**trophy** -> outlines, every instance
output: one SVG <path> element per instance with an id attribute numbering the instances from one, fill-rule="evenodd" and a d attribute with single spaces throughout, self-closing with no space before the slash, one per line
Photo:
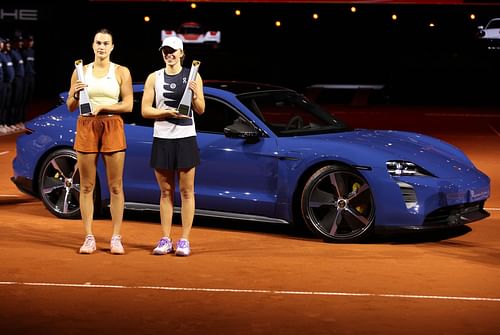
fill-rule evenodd
<path id="1" fill-rule="evenodd" d="M 185 115 L 190 116 L 192 115 L 191 110 L 192 95 L 193 93 L 189 86 L 186 86 L 186 88 L 184 92 L 178 107 L 177 109 L 179 113 Z M 191 81 L 195 80 L 198 70 L 199 67 L 201 62 L 197 60 L 193 60 L 192 62 L 192 66 L 189 74 L 188 83 Z"/>
<path id="2" fill-rule="evenodd" d="M 89 99 L 87 89 L 88 88 L 84 88 L 84 90 L 80 91 L 80 97 L 79 101 L 80 115 L 88 116 L 92 114 L 92 108 Z M 81 59 L 75 61 L 75 65 L 77 77 L 80 81 L 84 82 L 83 65 L 83 63 Z"/>

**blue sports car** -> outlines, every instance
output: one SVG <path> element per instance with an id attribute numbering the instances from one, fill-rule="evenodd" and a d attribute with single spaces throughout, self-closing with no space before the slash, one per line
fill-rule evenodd
<path id="1" fill-rule="evenodd" d="M 323 240 L 330 242 L 361 242 L 377 229 L 390 228 L 418 230 L 450 227 L 469 223 L 490 216 L 483 206 L 490 195 L 490 178 L 475 167 L 462 151 L 438 139 L 412 132 L 381 130 L 353 129 L 297 92 L 286 88 L 258 83 L 222 81 L 205 81 L 206 112 L 195 118 L 202 163 L 195 172 L 196 215 L 274 223 L 304 225 Z M 77 113 L 70 113 L 65 106 L 66 92 L 61 95 L 61 105 L 27 123 L 28 132 L 17 138 L 17 154 L 13 162 L 13 182 L 22 191 L 40 198 L 51 213 L 60 218 L 79 218 L 79 176 L 73 144 Z M 124 173 L 125 206 L 127 210 L 159 210 L 160 193 L 149 160 L 153 134 L 151 121 L 141 117 L 140 105 L 143 86 L 135 84 L 135 111 L 123 115 L 128 145 Z M 95 201 L 96 213 L 106 213 L 110 198 L 105 179 L 104 167 L 101 159 L 98 168 Z M 177 193 L 175 203 L 179 212 L 180 199 Z"/>

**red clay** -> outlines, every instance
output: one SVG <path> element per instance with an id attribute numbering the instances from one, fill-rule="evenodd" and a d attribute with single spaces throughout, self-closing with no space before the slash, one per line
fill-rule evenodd
<path id="1" fill-rule="evenodd" d="M 440 137 L 462 148 L 492 180 L 492 197 L 487 203 L 491 217 L 452 232 L 420 235 L 377 237 L 365 244 L 326 244 L 309 236 L 295 234 L 285 227 L 196 219 L 192 235 L 193 254 L 188 257 L 154 256 L 150 253 L 161 233 L 157 214 L 145 216 L 127 214 L 123 229 L 125 256 L 109 254 L 110 222 L 102 219 L 94 224 L 99 249 L 91 256 L 76 253 L 83 240 L 83 229 L 79 221 L 55 219 L 39 201 L 20 193 L 9 180 L 12 173 L 11 162 L 15 154 L 15 135 L 0 137 L 0 322 L 1 334 L 185 334 L 496 334 L 500 326 L 500 193 L 498 158 L 500 154 L 500 118 L 495 114 L 485 117 L 450 116 L 439 111 L 393 111 L 385 115 L 358 111 L 343 114 L 354 126 L 374 128 L 408 128 Z M 179 236 L 180 226 L 175 224 L 173 234 Z"/>

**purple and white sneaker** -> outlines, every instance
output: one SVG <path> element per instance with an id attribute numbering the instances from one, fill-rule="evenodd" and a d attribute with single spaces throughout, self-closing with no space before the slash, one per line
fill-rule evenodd
<path id="1" fill-rule="evenodd" d="M 158 244 L 154 249 L 152 253 L 155 255 L 164 255 L 173 252 L 173 247 L 171 239 L 168 237 L 162 237 L 158 243 Z"/>
<path id="2" fill-rule="evenodd" d="M 188 256 L 190 253 L 191 252 L 190 245 L 189 241 L 185 239 L 180 239 L 176 244 L 176 248 L 175 255 L 178 256 Z"/>

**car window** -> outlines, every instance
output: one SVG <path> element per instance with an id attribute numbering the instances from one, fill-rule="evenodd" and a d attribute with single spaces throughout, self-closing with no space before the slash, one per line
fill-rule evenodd
<path id="1" fill-rule="evenodd" d="M 242 95 L 238 98 L 262 120 L 279 136 L 294 136 L 302 134 L 307 134 L 347 130 L 348 126 L 328 113 L 324 111 L 317 105 L 312 103 L 302 96 L 293 92 L 285 91 L 275 91 L 273 92 L 266 92 L 253 95 Z"/>
<path id="2" fill-rule="evenodd" d="M 487 29 L 496 29 L 500 28 L 500 20 L 494 20 L 490 21 L 488 25 L 487 24 Z"/>
<path id="3" fill-rule="evenodd" d="M 125 124 L 137 125 L 142 126 L 153 127 L 154 123 L 154 120 L 142 117 L 141 110 L 141 104 L 143 91 L 139 92 L 134 92 L 134 98 L 133 109 L 131 113 L 125 113 L 121 114 Z"/>
<path id="4" fill-rule="evenodd" d="M 179 30 L 178 32 L 182 34 L 202 34 L 203 32 L 200 26 L 182 26 Z"/>
<path id="5" fill-rule="evenodd" d="M 239 115 L 234 108 L 226 103 L 216 99 L 206 96 L 205 97 L 205 111 L 201 116 L 194 112 L 195 123 L 197 131 L 202 132 L 218 133 L 223 134 L 225 127 L 231 124 L 237 119 Z"/>
<path id="6" fill-rule="evenodd" d="M 205 108 L 205 112 L 201 115 L 194 113 L 196 129 L 203 132 L 219 133 L 223 134 L 225 127 L 233 123 L 238 118 L 239 114 L 230 106 L 226 103 L 209 97 L 205 97 L 206 106 Z M 154 120 L 142 117 L 141 111 L 142 91 L 140 92 L 134 92 L 134 98 L 133 111 L 130 113 L 123 113 L 122 116 L 125 123 L 128 124 L 151 127 L 154 127 Z"/>

